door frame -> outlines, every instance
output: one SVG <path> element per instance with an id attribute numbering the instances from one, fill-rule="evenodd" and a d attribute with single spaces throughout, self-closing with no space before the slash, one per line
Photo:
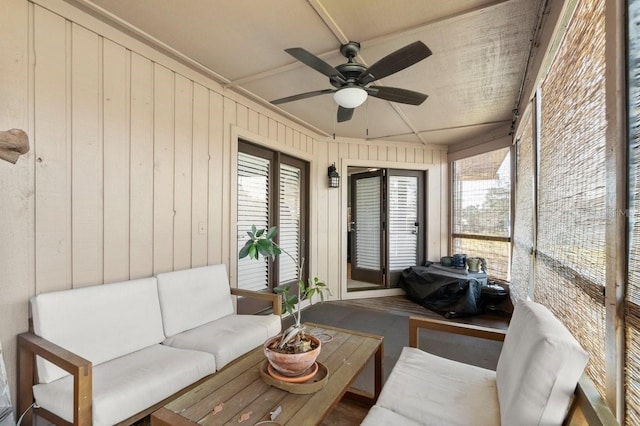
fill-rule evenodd
<path id="1" fill-rule="evenodd" d="M 425 172 L 424 192 L 428 207 L 425 213 L 425 228 L 427 235 L 431 236 L 425 244 L 425 258 L 429 260 L 437 259 L 447 251 L 447 240 L 446 235 L 448 228 L 448 192 L 442 188 L 447 188 L 448 165 L 446 161 L 446 152 L 443 151 L 441 155 L 445 160 L 436 164 L 408 163 L 390 161 L 368 160 L 342 158 L 339 165 L 339 172 L 341 176 L 348 176 L 348 167 L 365 167 L 421 171 Z M 341 218 L 339 226 L 341 238 L 340 289 L 340 298 L 344 300 L 371 297 L 379 297 L 399 295 L 404 295 L 405 291 L 399 288 L 382 289 L 347 292 L 347 253 L 349 248 L 347 241 L 347 210 L 348 194 L 347 185 L 343 184 L 340 188 L 341 194 Z"/>

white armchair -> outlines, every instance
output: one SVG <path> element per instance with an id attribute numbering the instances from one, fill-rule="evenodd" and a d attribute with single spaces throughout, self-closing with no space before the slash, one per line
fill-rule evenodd
<path id="1" fill-rule="evenodd" d="M 367 426 L 378 425 L 505 425 L 618 424 L 615 418 L 594 389 L 588 378 L 582 374 L 588 360 L 588 355 L 558 319 L 542 305 L 528 301 L 517 303 L 508 331 L 416 317 L 410 319 L 410 347 L 405 347 L 379 397 L 362 424 Z M 496 371 L 485 369 L 436 356 L 418 349 L 418 336 L 420 328 L 504 341 Z"/>

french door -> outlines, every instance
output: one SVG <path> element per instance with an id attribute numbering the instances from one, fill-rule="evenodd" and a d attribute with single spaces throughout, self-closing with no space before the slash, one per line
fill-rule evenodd
<path id="1" fill-rule="evenodd" d="M 374 284 L 382 284 L 385 288 L 396 287 L 402 270 L 411 266 L 419 265 L 425 259 L 425 231 L 424 172 L 404 170 L 382 169 L 375 171 L 351 174 L 351 210 L 352 214 L 351 233 L 351 279 Z"/>
<path id="2" fill-rule="evenodd" d="M 298 279 L 297 263 L 306 256 L 307 250 L 308 162 L 244 142 L 239 140 L 238 153 L 237 222 L 237 238 L 239 248 L 243 246 L 247 237 L 247 233 L 254 224 L 258 229 L 278 226 L 276 241 L 293 259 L 283 254 L 277 257 L 275 261 L 268 259 L 253 260 L 248 258 L 239 259 L 237 273 L 239 288 L 257 291 L 270 291 L 277 286 L 290 284 L 295 292 Z M 242 298 L 238 302 L 238 312 L 243 313 L 254 313 L 268 308 L 269 303 Z M 307 276 L 304 270 L 302 279 Z"/>

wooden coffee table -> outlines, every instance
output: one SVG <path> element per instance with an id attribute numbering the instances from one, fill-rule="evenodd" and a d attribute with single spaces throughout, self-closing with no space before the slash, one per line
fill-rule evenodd
<path id="1" fill-rule="evenodd" d="M 282 410 L 275 420 L 279 425 L 317 425 L 331 412 L 343 396 L 364 400 L 373 404 L 381 391 L 383 378 L 383 337 L 334 327 L 307 323 L 308 332 L 331 337 L 329 342 L 323 344 L 318 361 L 327 367 L 329 373 L 327 382 L 322 389 L 314 393 L 303 395 L 291 393 L 269 385 L 261 378 L 260 367 L 265 359 L 262 347 L 257 348 L 227 366 L 196 387 L 166 405 L 151 415 L 151 425 L 217 425 L 228 424 L 253 425 L 257 422 L 270 419 L 270 413 L 280 406 Z M 374 357 L 374 393 L 350 388 L 354 381 L 372 357 Z"/>

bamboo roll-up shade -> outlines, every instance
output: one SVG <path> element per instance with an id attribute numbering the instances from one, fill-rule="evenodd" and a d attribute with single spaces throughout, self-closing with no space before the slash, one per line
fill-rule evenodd
<path id="1" fill-rule="evenodd" d="M 627 424 L 640 424 L 640 194 L 640 42 L 640 0 L 633 0 L 628 2 L 628 50 L 627 66 L 629 71 L 627 76 L 628 88 L 629 171 L 628 206 L 629 230 L 628 279 L 626 299 L 627 309 L 625 310 L 626 340 L 625 375 L 626 418 Z"/>
<path id="2" fill-rule="evenodd" d="M 533 252 L 533 237 L 534 205 L 533 201 L 534 193 L 533 180 L 534 176 L 533 137 L 533 124 L 530 116 L 526 123 L 522 134 L 516 146 L 517 151 L 516 166 L 516 178 L 513 247 L 513 252 L 511 272 L 510 293 L 511 299 L 514 305 L 520 300 L 527 299 L 529 291 L 529 285 L 532 272 L 531 263 Z"/>
<path id="3" fill-rule="evenodd" d="M 595 300 L 574 283 L 576 278 L 569 270 L 560 270 L 551 262 L 538 258 L 536 264 L 536 282 L 535 301 L 549 307 L 552 312 L 568 327 L 572 334 L 589 354 L 590 356 L 586 371 L 600 392 L 605 388 L 605 308 L 603 303 Z"/>
<path id="4" fill-rule="evenodd" d="M 538 231 L 534 299 L 547 305 L 562 321 L 591 355 L 587 371 L 601 394 L 604 395 L 604 338 L 605 234 L 606 219 L 605 202 L 605 134 L 606 130 L 605 81 L 605 57 L 604 0 L 580 0 L 547 76 L 541 87 L 541 106 L 539 152 Z"/>

